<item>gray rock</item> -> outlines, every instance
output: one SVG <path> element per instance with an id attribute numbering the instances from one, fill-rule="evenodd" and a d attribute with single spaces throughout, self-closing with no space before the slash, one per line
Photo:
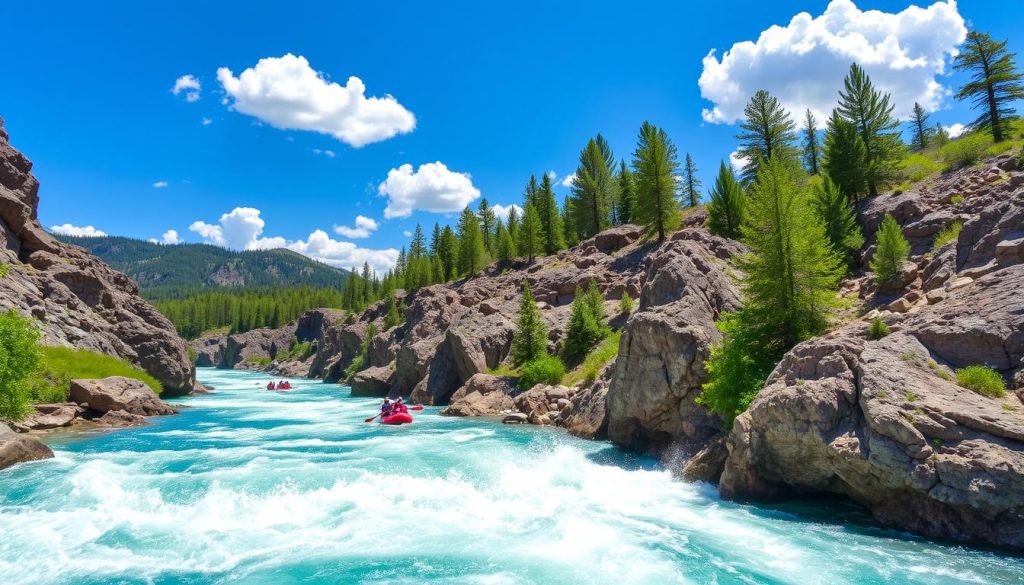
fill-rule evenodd
<path id="1" fill-rule="evenodd" d="M 55 456 L 51 449 L 36 439 L 31 437 L 16 433 L 0 422 L 0 470 L 8 468 L 19 463 L 51 458 Z"/>
<path id="2" fill-rule="evenodd" d="M 113 376 L 101 379 L 84 379 L 72 380 L 70 386 L 69 399 L 79 404 L 88 404 L 88 409 L 101 413 L 106 413 L 113 410 L 123 410 L 130 413 L 145 416 L 168 415 L 177 413 L 176 409 L 169 404 L 159 399 L 155 393 L 146 384 L 134 379 L 118 376 Z"/>
<path id="3" fill-rule="evenodd" d="M 514 397 L 518 392 L 515 378 L 502 377 L 481 373 L 476 373 L 466 383 L 453 394 L 449 406 L 442 410 L 442 414 L 456 416 L 477 416 L 496 415 L 515 407 Z"/>

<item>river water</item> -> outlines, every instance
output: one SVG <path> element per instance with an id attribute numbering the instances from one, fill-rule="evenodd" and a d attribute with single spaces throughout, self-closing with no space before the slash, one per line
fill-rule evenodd
<path id="1" fill-rule="evenodd" d="M 150 426 L 82 436 L 48 438 L 57 458 L 0 471 L 0 584 L 183 583 L 281 584 L 286 583 L 491 584 L 652 583 L 1022 583 L 1024 559 L 1001 552 L 928 541 L 875 527 L 852 506 L 757 507 L 720 501 L 713 486 L 675 481 L 652 460 L 625 455 L 606 443 L 577 440 L 557 430 L 442 417 L 433 408 L 417 414 L 413 426 L 387 427 L 362 421 L 376 412 L 376 400 L 349 397 L 345 387 L 293 379 L 294 391 L 277 393 L 264 390 L 265 376 L 243 372 L 200 370 L 199 380 L 216 388 L 215 394 L 181 399 L 182 415 L 152 419 Z"/>

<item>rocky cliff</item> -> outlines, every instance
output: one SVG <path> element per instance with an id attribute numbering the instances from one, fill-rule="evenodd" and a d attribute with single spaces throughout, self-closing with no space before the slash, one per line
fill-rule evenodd
<path id="1" fill-rule="evenodd" d="M 161 382 L 168 394 L 191 392 L 194 386 L 194 373 L 185 342 L 178 337 L 172 324 L 138 295 L 137 286 L 128 278 L 77 247 L 57 241 L 41 227 L 37 218 L 39 183 L 31 173 L 32 163 L 12 146 L 0 119 L 0 261 L 7 267 L 5 276 L 0 277 L 0 310 L 14 310 L 39 322 L 44 344 L 88 349 L 122 358 L 141 367 Z"/>
<path id="2" fill-rule="evenodd" d="M 984 540 L 1001 545 L 1024 547 L 1024 315 L 1024 176 L 1013 157 L 1003 156 L 976 167 L 936 179 L 908 192 L 874 199 L 861 210 L 867 233 L 889 212 L 901 223 L 914 251 L 899 288 L 879 292 L 868 280 L 853 283 L 873 310 L 863 319 L 801 344 L 786 355 L 748 411 L 738 418 L 728 440 L 729 454 L 719 486 L 724 497 L 770 499 L 824 492 L 843 494 L 866 505 L 881 523 L 933 536 Z M 987 396 L 956 385 L 953 369 L 982 364 L 998 370 L 1011 389 L 1005 396 Z M 957 239 L 931 253 L 933 235 L 956 220 L 964 224 Z M 889 325 L 891 334 L 878 340 L 868 338 L 866 317 L 881 316 Z"/>

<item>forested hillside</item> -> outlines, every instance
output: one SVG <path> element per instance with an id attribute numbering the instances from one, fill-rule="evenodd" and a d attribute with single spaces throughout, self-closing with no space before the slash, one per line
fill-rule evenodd
<path id="1" fill-rule="evenodd" d="M 238 252 L 207 244 L 189 244 L 165 245 L 121 237 L 86 237 L 56 236 L 61 240 L 84 248 L 114 268 L 125 273 L 139 284 L 144 296 L 152 300 L 175 298 L 189 295 L 197 289 L 213 287 L 289 287 L 302 286 L 332 288 L 340 287 L 345 277 L 344 272 L 285 249 Z"/>

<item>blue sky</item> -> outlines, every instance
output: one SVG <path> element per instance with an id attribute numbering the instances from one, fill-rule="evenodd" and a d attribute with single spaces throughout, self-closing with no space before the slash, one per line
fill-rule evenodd
<path id="1" fill-rule="evenodd" d="M 1015 0 L 945 3 L 894 19 L 909 6 L 906 2 L 840 0 L 831 5 L 828 27 L 823 19 L 828 2 L 630 3 L 469 2 L 384 4 L 323 2 L 7 3 L 0 11 L 8 47 L 20 49 L 6 60 L 0 88 L 0 109 L 13 143 L 31 158 L 42 184 L 40 214 L 43 225 L 92 226 L 108 234 L 157 239 L 172 228 L 183 241 L 209 241 L 235 247 L 285 245 L 339 265 L 364 261 L 385 267 L 418 221 L 428 227 L 454 219 L 449 208 L 479 192 L 493 204 L 518 204 L 528 175 L 554 171 L 558 183 L 575 168 L 579 149 L 598 131 L 608 137 L 618 157 L 630 157 L 640 123 L 646 119 L 666 128 L 682 152 L 692 153 L 708 187 L 719 163 L 735 149 L 735 113 L 753 90 L 766 86 L 793 107 L 825 110 L 850 55 L 863 55 L 868 70 L 907 110 L 915 99 L 933 103 L 932 120 L 947 125 L 971 121 L 972 112 L 942 93 L 962 78 L 936 72 L 966 25 L 1009 39 L 1011 50 L 1024 51 L 1024 3 Z M 366 97 L 394 98 L 350 113 L 331 100 L 361 98 L 342 87 L 352 75 L 362 81 Z M 202 86 L 194 102 L 188 82 L 176 95 L 171 88 L 187 74 Z M 759 43 L 737 47 L 729 60 L 721 61 L 736 42 L 755 41 L 772 25 L 782 26 Z M 267 100 L 261 92 L 269 87 L 295 98 L 289 102 Z M 789 26 L 795 14 L 807 11 L 806 21 Z M 830 46 L 820 28 L 834 28 Z M 800 42 L 807 43 L 803 55 L 792 54 Z M 850 39 L 850 33 L 862 34 L 863 46 Z M 274 126 L 303 125 L 313 129 L 283 129 Z M 384 181 L 391 198 L 378 194 Z M 714 63 L 704 60 L 715 49 Z"/>

